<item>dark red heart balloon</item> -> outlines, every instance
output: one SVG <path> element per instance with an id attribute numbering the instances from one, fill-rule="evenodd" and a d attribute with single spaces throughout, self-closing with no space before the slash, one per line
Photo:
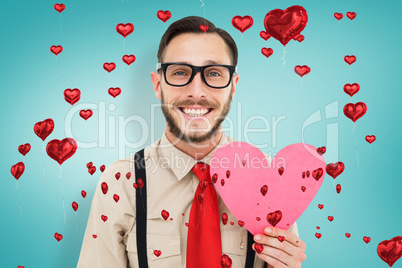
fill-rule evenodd
<path id="1" fill-rule="evenodd" d="M 27 144 L 21 145 L 18 147 L 18 151 L 23 155 L 25 156 L 30 150 L 31 149 L 31 145 L 29 143 L 25 143 Z"/>
<path id="2" fill-rule="evenodd" d="M 316 238 L 319 239 L 323 236 L 322 235 L 321 233 L 315 233 Z"/>
<path id="3" fill-rule="evenodd" d="M 314 170 L 312 173 L 313 178 L 318 181 L 322 176 L 323 174 L 323 169 L 321 168 L 317 168 L 319 169 Z"/>
<path id="4" fill-rule="evenodd" d="M 282 165 L 279 169 L 278 167 L 278 172 L 280 176 L 281 174 L 281 177 L 284 172 L 284 168 Z"/>
<path id="5" fill-rule="evenodd" d="M 356 60 L 356 56 L 352 55 L 351 56 L 347 55 L 344 57 L 344 61 L 350 65 L 353 64 Z"/>
<path id="6" fill-rule="evenodd" d="M 267 185 L 263 185 L 265 186 L 262 186 L 260 190 L 262 195 L 265 196 L 268 190 L 268 186 Z"/>
<path id="7" fill-rule="evenodd" d="M 360 90 L 360 87 L 358 83 L 355 83 L 351 84 L 345 84 L 343 88 L 345 93 L 346 93 L 352 97 L 354 95 Z"/>
<path id="8" fill-rule="evenodd" d="M 57 45 L 56 47 L 56 45 L 52 45 L 50 48 L 50 51 L 56 55 L 56 56 L 63 51 L 63 47 L 61 45 Z"/>
<path id="9" fill-rule="evenodd" d="M 228 217 L 227 213 L 223 213 L 221 217 L 222 218 L 222 222 L 225 226 L 226 225 L 228 221 Z"/>
<path id="10" fill-rule="evenodd" d="M 345 105 L 343 111 L 345 115 L 346 116 L 354 122 L 355 122 L 364 115 L 367 111 L 367 107 L 365 103 L 363 102 L 359 102 L 355 104 L 351 103 L 349 103 Z"/>
<path id="11" fill-rule="evenodd" d="M 165 23 L 165 22 L 171 18 L 171 12 L 168 10 L 164 10 L 166 11 L 159 10 L 157 13 L 157 15 L 158 19 L 159 19 Z"/>
<path id="12" fill-rule="evenodd" d="M 55 239 L 59 242 L 62 240 L 63 236 L 60 234 L 56 232 L 54 235 Z"/>
<path id="13" fill-rule="evenodd" d="M 389 240 L 385 240 L 379 243 L 377 247 L 377 252 L 379 257 L 391 267 L 392 267 L 395 262 L 402 256 L 402 236 L 397 236 Z"/>
<path id="14" fill-rule="evenodd" d="M 338 176 L 343 172 L 345 167 L 343 162 L 337 162 L 335 163 L 331 163 L 327 164 L 326 169 L 327 174 L 334 178 L 334 179 Z"/>
<path id="15" fill-rule="evenodd" d="M 137 182 L 139 189 L 142 189 L 144 185 L 144 183 L 142 179 L 140 178 L 138 178 Z"/>
<path id="16" fill-rule="evenodd" d="M 116 68 L 116 64 L 112 62 L 110 63 L 107 62 L 103 64 L 103 68 L 110 73 L 112 71 Z"/>
<path id="17" fill-rule="evenodd" d="M 75 140 L 72 138 L 66 138 L 62 140 L 61 141 L 56 139 L 50 141 L 47 145 L 46 150 L 48 155 L 57 162 L 61 165 L 62 163 L 72 156 L 73 156 L 77 149 L 77 145 Z"/>
<path id="18" fill-rule="evenodd" d="M 348 238 L 350 238 L 351 234 L 349 233 L 345 233 L 345 236 Z"/>
<path id="19" fill-rule="evenodd" d="M 270 223 L 274 228 L 278 222 L 279 223 L 282 218 L 282 212 L 279 210 L 277 210 L 277 211 L 269 213 L 270 214 L 267 214 L 266 218 L 269 224 Z"/>
<path id="20" fill-rule="evenodd" d="M 296 73 L 297 74 L 301 77 L 302 77 L 307 74 L 311 71 L 310 67 L 306 66 L 308 65 L 304 65 L 302 66 L 299 65 L 295 66 L 294 70 Z"/>
<path id="21" fill-rule="evenodd" d="M 121 175 L 120 171 L 119 173 L 118 171 L 115 175 L 116 180 L 120 180 L 119 179 Z"/>
<path id="22" fill-rule="evenodd" d="M 106 182 L 102 182 L 101 187 L 101 191 L 102 189 L 103 194 L 107 194 L 108 190 L 108 186 Z"/>
<path id="23" fill-rule="evenodd" d="M 72 202 L 72 207 L 74 211 L 77 211 L 78 207 L 78 204 L 76 202 Z"/>
<path id="24" fill-rule="evenodd" d="M 81 193 L 82 197 L 85 198 L 87 194 L 86 191 L 82 190 Z"/>
<path id="25" fill-rule="evenodd" d="M 92 167 L 93 165 L 93 163 L 92 162 L 88 162 L 86 165 L 86 166 L 88 169 Z"/>
<path id="26" fill-rule="evenodd" d="M 81 110 L 79 113 L 80 116 L 85 120 L 89 119 L 93 114 L 92 110 L 88 109 L 86 110 Z"/>
<path id="27" fill-rule="evenodd" d="M 241 32 L 243 33 L 253 25 L 253 19 L 251 16 L 245 15 L 247 16 L 234 16 L 232 19 L 232 25 Z"/>
<path id="28" fill-rule="evenodd" d="M 301 186 L 302 193 L 303 192 L 307 191 L 306 190 L 306 187 L 305 186 Z"/>
<path id="29" fill-rule="evenodd" d="M 96 236 L 98 235 L 94 234 L 91 236 L 95 239 L 98 237 Z"/>
<path id="30" fill-rule="evenodd" d="M 338 13 L 336 12 L 335 11 L 334 16 L 338 21 L 343 18 L 343 14 L 342 13 Z"/>
<path id="31" fill-rule="evenodd" d="M 328 216 L 328 219 L 331 223 L 334 219 L 334 217 L 332 216 Z"/>
<path id="32" fill-rule="evenodd" d="M 113 198 L 116 203 L 118 202 L 120 198 L 119 195 L 115 194 L 114 193 Z"/>
<path id="33" fill-rule="evenodd" d="M 18 162 L 18 163 L 12 166 L 11 169 L 11 174 L 16 178 L 14 179 L 18 180 L 24 172 L 25 168 L 25 166 L 23 162 Z"/>
<path id="34" fill-rule="evenodd" d="M 341 185 L 339 184 L 336 185 L 336 190 L 338 194 L 341 192 Z"/>
<path id="35" fill-rule="evenodd" d="M 35 134 L 39 137 L 44 141 L 52 132 L 54 128 L 54 121 L 50 118 L 43 121 L 37 122 L 34 126 L 34 130 Z"/>
<path id="36" fill-rule="evenodd" d="M 326 151 L 326 147 L 324 146 L 322 147 L 317 148 L 317 152 L 319 155 L 323 155 Z"/>
<path id="37" fill-rule="evenodd" d="M 126 177 L 128 181 L 131 177 L 131 173 L 129 172 L 125 174 L 127 175 L 126 176 Z"/>
<path id="38" fill-rule="evenodd" d="M 225 254 L 223 254 L 220 258 L 220 263 L 222 268 L 231 268 L 232 266 L 232 261 L 230 257 Z"/>
<path id="39" fill-rule="evenodd" d="M 200 27 L 199 27 L 202 32 L 207 32 L 208 30 L 208 25 L 200 25 Z"/>
<path id="40" fill-rule="evenodd" d="M 324 207 L 324 205 L 322 204 L 318 204 L 318 207 L 321 211 Z"/>
<path id="41" fill-rule="evenodd" d="M 278 236 L 277 239 L 282 243 L 284 240 L 285 242 L 285 237 L 283 236 Z"/>
<path id="42" fill-rule="evenodd" d="M 371 240 L 371 238 L 366 236 L 365 237 L 364 235 L 363 240 L 367 245 Z"/>
<path id="43" fill-rule="evenodd" d="M 271 37 L 270 34 L 264 31 L 261 31 L 260 33 L 260 37 L 264 39 L 266 41 Z"/>
<path id="44" fill-rule="evenodd" d="M 258 254 L 262 254 L 261 253 L 263 250 L 263 246 L 261 244 L 257 243 L 256 242 L 254 246 L 256 251 Z"/>
<path id="45" fill-rule="evenodd" d="M 89 168 L 88 167 L 88 172 L 92 175 L 95 173 L 96 169 L 96 168 L 97 167 L 93 166 Z"/>
<path id="46" fill-rule="evenodd" d="M 239 219 L 238 223 L 240 227 L 243 227 L 245 224 L 245 222 L 240 220 Z"/>
<path id="47" fill-rule="evenodd" d="M 56 3 L 54 6 L 55 10 L 59 12 L 60 14 L 64 9 L 65 11 L 65 5 L 64 4 L 60 4 Z"/>
<path id="48" fill-rule="evenodd" d="M 376 136 L 374 135 L 367 135 L 365 138 L 366 141 L 371 144 L 372 143 L 376 140 Z"/>
<path id="49" fill-rule="evenodd" d="M 134 25 L 132 23 L 122 24 L 124 23 L 119 23 L 116 27 L 116 31 L 125 38 L 126 37 L 131 34 L 134 30 Z"/>
<path id="50" fill-rule="evenodd" d="M 163 253 L 159 250 L 154 250 L 154 254 L 157 258 L 158 257 Z"/>
<path id="51" fill-rule="evenodd" d="M 356 13 L 354 12 L 347 12 L 346 15 L 350 20 L 354 20 L 352 19 L 356 18 Z"/>
<path id="52" fill-rule="evenodd" d="M 102 221 L 106 222 L 108 219 L 108 217 L 104 215 L 101 215 L 101 217 Z"/>
<path id="53" fill-rule="evenodd" d="M 161 215 L 165 221 L 169 218 L 169 212 L 165 210 L 162 210 L 161 213 Z"/>
<path id="54" fill-rule="evenodd" d="M 102 173 L 105 169 L 105 165 L 101 165 L 103 166 L 100 166 L 100 170 Z"/>
<path id="55" fill-rule="evenodd" d="M 66 101 L 67 102 L 72 105 L 73 105 L 79 101 L 81 93 L 79 89 L 77 88 L 71 89 L 69 88 L 64 91 L 64 97 Z"/>
<path id="56" fill-rule="evenodd" d="M 124 55 L 122 58 L 123 62 L 124 62 L 128 65 L 132 64 L 136 59 L 137 58 L 133 55 Z"/>
<path id="57" fill-rule="evenodd" d="M 261 53 L 268 58 L 269 57 L 273 54 L 273 49 L 271 48 L 267 48 L 263 47 L 261 50 Z"/>
<path id="58" fill-rule="evenodd" d="M 279 41 L 285 46 L 293 37 L 301 32 L 305 27 L 307 23 L 308 19 L 306 10 L 303 7 L 295 5 L 284 10 L 278 9 L 272 10 L 266 14 L 264 21 L 264 25 L 267 33 Z"/>

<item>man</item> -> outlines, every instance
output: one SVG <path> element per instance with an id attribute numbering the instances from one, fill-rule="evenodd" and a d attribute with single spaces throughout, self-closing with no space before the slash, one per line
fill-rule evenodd
<path id="1" fill-rule="evenodd" d="M 187 17 L 173 23 L 167 30 L 162 38 L 159 46 L 157 72 L 152 72 L 151 77 L 156 97 L 161 99 L 162 109 L 167 122 L 165 131 L 161 139 L 145 148 L 146 184 L 146 248 L 148 267 L 230 267 L 245 267 L 247 248 L 247 230 L 239 225 L 213 187 L 210 176 L 201 177 L 205 174 L 209 175 L 209 164 L 211 157 L 218 147 L 233 140 L 222 132 L 221 124 L 229 110 L 239 77 L 235 70 L 237 62 L 237 46 L 228 33 L 216 27 L 209 21 L 199 17 Z M 82 247 L 78 267 L 139 267 L 139 257 L 137 243 L 136 195 L 142 194 L 133 180 L 134 172 L 132 160 L 121 160 L 113 163 L 102 175 L 96 190 Z M 283 267 L 300 267 L 305 258 L 305 244 L 297 235 L 297 228 L 295 223 L 288 231 L 270 227 L 266 227 L 266 233 L 254 235 L 254 240 L 262 251 L 255 256 L 254 267 Z M 287 239 L 282 243 L 276 238 L 282 235 Z"/>

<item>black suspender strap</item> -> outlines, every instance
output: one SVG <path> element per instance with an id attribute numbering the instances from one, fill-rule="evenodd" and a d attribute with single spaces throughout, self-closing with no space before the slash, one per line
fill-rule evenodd
<path id="1" fill-rule="evenodd" d="M 135 177 L 135 181 L 137 185 L 136 194 L 136 230 L 137 246 L 138 262 L 140 268 L 147 268 L 148 266 L 146 239 L 147 219 L 147 197 L 145 164 L 144 153 L 144 148 L 138 152 L 134 155 Z M 139 187 L 142 186 L 142 188 Z"/>
<path id="2" fill-rule="evenodd" d="M 252 248 L 253 242 L 254 244 L 253 236 L 249 231 L 248 233 L 247 250 L 246 263 L 245 268 L 253 268 L 254 264 L 255 252 Z"/>

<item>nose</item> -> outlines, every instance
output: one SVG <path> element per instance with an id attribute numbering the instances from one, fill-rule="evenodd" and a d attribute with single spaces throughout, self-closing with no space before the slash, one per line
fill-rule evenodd
<path id="1" fill-rule="evenodd" d="M 201 72 L 197 72 L 192 81 L 187 85 L 186 95 L 189 97 L 196 99 L 206 97 L 206 93 L 207 85 L 202 81 Z"/>

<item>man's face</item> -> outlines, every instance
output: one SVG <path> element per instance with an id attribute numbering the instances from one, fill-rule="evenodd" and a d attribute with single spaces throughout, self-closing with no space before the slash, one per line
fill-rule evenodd
<path id="1" fill-rule="evenodd" d="M 226 88 L 220 89 L 211 88 L 202 81 L 201 73 L 197 73 L 192 82 L 184 87 L 176 87 L 166 84 L 161 71 L 160 74 L 154 73 L 151 74 L 156 96 L 161 99 L 162 109 L 167 122 L 167 130 L 176 137 L 186 142 L 200 143 L 213 137 L 220 128 L 222 122 L 230 110 L 230 104 L 235 91 L 238 78 L 237 74 L 232 78 L 232 82 Z M 229 48 L 218 34 L 204 34 L 184 33 L 173 38 L 165 49 L 163 62 L 172 62 L 185 63 L 197 66 L 202 66 L 212 64 L 218 64 L 231 65 L 231 56 Z M 192 113 L 194 108 L 196 116 Z M 201 111 L 198 115 L 197 110 Z"/>

